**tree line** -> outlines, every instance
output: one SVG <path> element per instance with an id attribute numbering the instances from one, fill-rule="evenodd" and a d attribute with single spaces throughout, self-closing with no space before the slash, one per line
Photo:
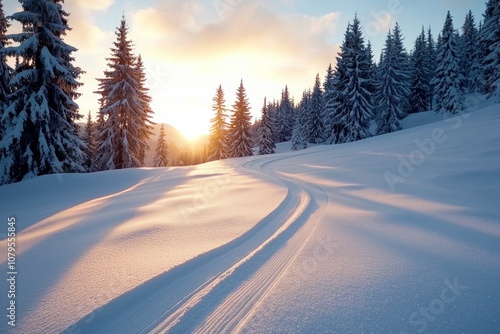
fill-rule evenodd
<path id="1" fill-rule="evenodd" d="M 325 78 L 322 83 L 318 73 L 312 89 L 305 90 L 300 101 L 295 103 L 286 85 L 279 100 L 271 101 L 264 97 L 261 118 L 252 125 L 250 107 L 242 79 L 236 93 L 236 98 L 228 113 L 223 89 L 219 85 L 213 100 L 213 117 L 206 150 L 195 155 L 185 151 L 184 158 L 188 163 L 274 153 L 277 143 L 291 141 L 293 151 L 303 149 L 312 144 L 339 144 L 363 139 L 371 136 L 401 130 L 401 121 L 406 115 L 431 109 L 444 113 L 459 113 L 464 107 L 464 95 L 475 92 L 499 98 L 500 6 L 498 0 L 488 0 L 482 21 L 477 26 L 470 11 L 460 32 L 454 28 L 451 13 L 447 15 L 443 29 L 435 42 L 430 29 L 421 32 L 410 54 L 404 49 L 401 28 L 398 24 L 389 32 L 379 62 L 375 63 L 370 43 L 365 40 L 357 16 L 348 26 L 334 67 L 328 66 Z M 77 173 L 144 166 L 148 138 L 152 135 L 153 123 L 144 65 L 141 56 L 135 54 L 133 42 L 128 38 L 128 29 L 125 18 L 120 21 L 103 76 L 98 81 L 99 110 L 96 123 L 88 114 L 85 128 L 81 132 L 77 123 L 83 118 L 75 101 L 80 95 L 77 90 L 82 84 L 79 80 L 84 70 L 74 65 L 76 48 L 66 43 L 64 37 L 70 29 L 62 0 L 20 0 L 22 10 L 6 18 L 0 1 L 0 184 L 16 182 L 40 175 L 59 173 Z M 154 166 L 168 165 L 168 146 L 162 128 L 155 150 Z M 11 21 L 18 21 L 21 27 L 19 32 L 7 34 Z M 369 129 L 374 123 L 375 131 Z"/>
<path id="2" fill-rule="evenodd" d="M 312 89 L 305 90 L 300 101 L 295 104 L 286 85 L 280 99 L 271 102 L 265 98 L 260 118 L 253 128 L 249 122 L 236 122 L 241 111 L 233 106 L 231 118 L 228 123 L 222 87 L 218 87 L 214 101 L 214 117 L 211 122 L 211 129 L 209 141 L 209 160 L 214 160 L 253 154 L 273 154 L 277 143 L 291 141 L 291 150 L 305 149 L 311 144 L 341 144 L 401 130 L 401 120 L 409 114 L 432 110 L 438 113 L 458 114 L 466 108 L 464 95 L 474 93 L 485 94 L 500 103 L 500 1 L 488 0 L 482 21 L 477 26 L 471 10 L 467 15 L 461 29 L 455 29 L 451 12 L 447 13 L 443 28 L 435 41 L 430 26 L 426 31 L 424 27 L 415 41 L 413 50 L 409 52 L 404 48 L 402 29 L 397 23 L 388 33 L 379 61 L 375 63 L 371 45 L 363 36 L 359 19 L 355 16 L 354 20 L 348 24 L 336 61 L 335 69 L 329 64 L 324 81 L 317 75 Z M 241 131 L 242 127 L 253 130 L 250 142 L 247 131 Z M 238 133 L 244 133 L 245 141 L 235 139 Z"/>
<path id="3" fill-rule="evenodd" d="M 15 182 L 46 174 L 97 171 L 144 166 L 145 153 L 148 149 L 147 141 L 152 132 L 152 111 L 150 107 L 151 98 L 148 94 L 144 64 L 141 57 L 134 54 L 132 41 L 128 37 L 128 28 L 124 17 L 116 31 L 116 39 L 111 49 L 111 55 L 107 58 L 108 68 L 99 82 L 99 110 L 96 123 L 92 121 L 90 112 L 82 135 L 76 122 L 83 118 L 75 101 L 80 95 L 77 90 L 82 84 L 78 81 L 84 70 L 73 65 L 75 48 L 64 41 L 64 37 L 69 30 L 68 13 L 63 10 L 63 0 L 23 0 L 21 11 L 6 17 L 0 0 L 0 184 Z M 163 134 L 159 139 L 158 158 L 154 161 L 158 165 L 165 164 L 166 147 Z M 7 35 L 10 20 L 20 22 L 21 32 Z M 9 65 L 9 60 L 15 60 L 14 67 Z"/>

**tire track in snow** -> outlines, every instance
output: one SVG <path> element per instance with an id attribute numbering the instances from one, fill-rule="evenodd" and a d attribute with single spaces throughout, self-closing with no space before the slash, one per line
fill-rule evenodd
<path id="1" fill-rule="evenodd" d="M 282 248 L 277 251 L 275 255 L 262 265 L 256 273 L 223 301 L 204 321 L 194 332 L 199 333 L 226 333 L 239 332 L 251 317 L 254 310 L 272 289 L 313 235 L 317 225 L 327 206 L 328 198 L 322 189 L 314 185 L 307 184 L 289 175 L 282 174 L 269 170 L 268 172 L 280 178 L 292 190 L 293 186 L 298 186 L 303 191 L 308 192 L 308 196 L 315 204 L 317 200 L 324 201 L 326 205 L 315 207 L 320 209 L 298 218 L 304 220 L 299 222 L 302 226 L 292 235 L 288 237 Z M 268 162 L 258 165 L 262 170 L 274 161 Z"/>
<path id="2" fill-rule="evenodd" d="M 172 330 L 176 332 L 187 332 L 182 322 L 186 322 L 190 327 L 193 323 L 192 319 L 194 314 L 187 314 L 195 308 L 194 317 L 198 319 L 198 312 L 195 310 L 199 303 L 203 305 L 208 303 L 212 306 L 216 305 L 210 299 L 212 293 L 220 291 L 220 285 L 224 285 L 228 279 L 237 276 L 241 268 L 252 263 L 258 253 L 265 252 L 267 248 L 295 223 L 311 206 L 310 198 L 306 192 L 300 192 L 300 200 L 296 208 L 282 226 L 269 238 L 230 268 L 221 274 L 209 284 L 189 299 L 185 304 L 180 307 L 169 317 L 149 333 L 161 333 L 168 332 Z"/>
<path id="3" fill-rule="evenodd" d="M 303 182 L 291 176 L 277 173 L 266 167 L 277 161 L 287 158 L 280 158 L 272 159 L 264 158 L 245 163 L 242 167 L 254 169 L 257 165 L 260 171 L 276 177 L 283 182 L 291 193 L 300 193 L 302 198 L 293 212 L 280 230 L 267 242 L 262 245 L 220 278 L 217 283 L 191 304 L 187 303 L 174 318 L 168 319 L 154 329 L 151 333 L 184 333 L 188 332 L 205 333 L 228 333 L 240 330 L 251 316 L 253 311 L 278 281 L 313 235 L 318 222 L 327 206 L 322 206 L 320 211 L 316 200 L 327 201 L 327 197 L 320 188 Z"/>
<path id="4" fill-rule="evenodd" d="M 172 315 L 182 315 L 181 310 L 187 310 L 227 277 L 232 275 L 232 269 L 250 258 L 285 229 L 284 225 L 297 211 L 297 207 L 307 206 L 308 201 L 307 194 L 298 192 L 294 189 L 288 189 L 287 195 L 280 205 L 252 229 L 237 239 L 225 245 L 201 255 L 171 270 L 140 285 L 134 289 L 118 297 L 102 307 L 83 318 L 75 324 L 67 328 L 66 332 L 118 333 L 129 332 L 148 332 L 170 319 L 177 323 L 179 319 Z"/>

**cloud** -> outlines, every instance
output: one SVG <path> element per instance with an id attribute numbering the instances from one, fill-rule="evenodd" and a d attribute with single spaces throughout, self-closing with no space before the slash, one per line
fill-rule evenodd
<path id="1" fill-rule="evenodd" d="M 336 29 L 340 14 L 332 12 L 319 17 L 295 14 L 283 15 L 274 12 L 258 0 L 235 1 L 230 13 L 220 18 L 215 7 L 205 6 L 194 0 L 184 1 L 156 1 L 155 6 L 137 11 L 130 18 L 130 36 L 136 45 L 136 53 L 141 53 L 148 66 L 167 74 L 159 81 L 151 74 L 151 83 L 155 89 L 151 92 L 156 109 L 168 107 L 171 117 L 176 110 L 183 110 L 183 113 L 175 113 L 177 120 L 168 119 L 173 123 L 184 118 L 188 121 L 195 117 L 209 119 L 211 115 L 211 99 L 218 85 L 223 84 L 229 107 L 232 103 L 233 97 L 240 79 L 244 80 L 254 115 L 258 116 L 264 95 L 271 99 L 279 97 L 286 83 L 297 100 L 301 97 L 303 90 L 312 87 L 317 72 L 323 77 L 329 63 L 334 61 L 339 47 L 330 41 Z M 160 115 L 162 110 L 156 110 Z"/>
<path id="2" fill-rule="evenodd" d="M 79 6 L 86 9 L 101 11 L 106 10 L 114 3 L 114 0 L 71 0 L 71 2 L 74 2 Z M 70 1 L 67 2 L 70 3 Z"/>
<path id="3" fill-rule="evenodd" d="M 329 38 L 337 28 L 338 13 L 329 13 L 320 17 L 300 15 L 282 16 L 272 12 L 254 2 L 249 1 L 234 8 L 232 15 L 220 21 L 202 24 L 196 19 L 201 8 L 193 1 L 189 1 L 182 5 L 175 1 L 166 1 L 157 7 L 138 11 L 132 18 L 131 31 L 132 40 L 137 41 L 137 50 L 151 59 L 180 64 L 205 64 L 213 70 L 213 74 L 217 76 L 217 70 L 222 73 L 230 70 L 234 72 L 249 68 L 266 73 L 281 68 L 297 67 L 304 69 L 317 67 L 321 62 L 321 69 L 334 59 L 336 46 L 329 42 Z"/>

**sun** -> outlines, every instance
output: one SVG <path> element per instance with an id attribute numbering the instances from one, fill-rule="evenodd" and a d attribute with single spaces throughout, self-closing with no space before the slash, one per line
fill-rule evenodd
<path id="1" fill-rule="evenodd" d="M 191 141 L 193 141 L 204 135 L 207 135 L 207 125 L 205 124 L 196 123 L 192 124 L 186 125 L 183 124 L 178 126 L 174 125 L 173 126 L 177 128 L 184 137 Z"/>

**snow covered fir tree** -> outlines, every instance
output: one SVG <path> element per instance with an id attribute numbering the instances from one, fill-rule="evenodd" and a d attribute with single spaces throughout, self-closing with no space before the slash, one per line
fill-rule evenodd
<path id="1" fill-rule="evenodd" d="M 90 110 L 87 116 L 87 120 L 83 135 L 83 140 L 86 146 L 85 152 L 86 156 L 85 167 L 87 171 L 93 171 L 94 167 L 94 163 L 96 151 L 96 144 L 95 140 L 96 124 L 92 120 L 92 116 Z"/>
<path id="2" fill-rule="evenodd" d="M 251 121 L 250 106 L 246 95 L 246 91 L 243 85 L 243 81 L 242 79 L 237 90 L 235 103 L 233 106 L 233 110 L 230 121 L 229 130 L 229 138 L 230 142 L 229 149 L 229 157 L 233 158 L 249 156 L 253 155 L 252 147 L 253 147 L 251 132 L 250 133 Z"/>
<path id="3" fill-rule="evenodd" d="M 124 16 L 116 32 L 116 40 L 113 47 L 111 56 L 108 60 L 109 69 L 104 72 L 104 78 L 99 79 L 100 85 L 97 93 L 101 95 L 100 102 L 101 106 L 99 113 L 102 120 L 98 128 L 98 134 L 96 160 L 96 168 L 100 170 L 107 170 L 140 167 L 144 165 L 145 150 L 148 149 L 147 140 L 152 132 L 152 111 L 149 106 L 150 98 L 147 94 L 147 89 L 144 85 L 145 77 L 141 58 L 134 57 L 132 41 L 128 39 L 128 28 Z"/>
<path id="4" fill-rule="evenodd" d="M 153 162 L 153 166 L 156 167 L 164 167 L 168 166 L 168 145 L 166 140 L 166 136 L 164 124 L 161 125 L 159 136 L 155 150 L 155 154 Z"/>
<path id="5" fill-rule="evenodd" d="M 437 66 L 435 76 L 433 80 L 436 102 L 436 110 L 440 112 L 444 112 L 456 114 L 462 111 L 464 99 L 464 91 L 463 93 L 465 79 L 462 70 L 460 66 L 461 54 L 458 37 L 454 30 L 452 17 L 449 11 L 441 34 L 441 40 L 438 46 L 437 55 Z"/>
<path id="6" fill-rule="evenodd" d="M 265 97 L 264 101 L 260 123 L 258 131 L 258 148 L 259 146 L 258 154 L 260 155 L 271 154 L 275 153 L 276 146 L 274 141 L 273 132 L 273 121 L 269 111 L 269 106 Z"/>
<path id="7" fill-rule="evenodd" d="M 500 102 L 500 18 L 500 2 L 497 0 L 489 0 L 484 15 L 484 22 L 481 29 L 479 46 L 480 54 L 478 57 L 482 65 L 482 76 L 484 84 L 483 92 L 491 96 L 496 96 L 496 102 Z"/>
<path id="8" fill-rule="evenodd" d="M 229 147 L 228 138 L 228 125 L 226 119 L 226 110 L 224 92 L 220 84 L 216 91 L 216 95 L 214 96 L 212 108 L 214 112 L 214 116 L 211 120 L 211 126 L 208 147 L 208 161 L 224 159 L 227 158 L 229 153 L 228 151 Z"/>
<path id="9" fill-rule="evenodd" d="M 397 23 L 393 32 L 389 31 L 386 41 L 381 62 L 378 72 L 379 77 L 378 80 L 377 94 L 375 97 L 377 107 L 376 116 L 377 129 L 376 132 L 378 135 L 402 130 L 400 121 L 406 116 L 405 107 L 409 106 L 408 99 L 410 95 L 409 84 L 410 76 L 407 69 L 408 65 L 408 58 L 402 42 L 401 30 Z"/>
<path id="10" fill-rule="evenodd" d="M 12 34 L 4 37 L 15 45 L 1 49 L 2 60 L 6 55 L 17 59 L 17 63 L 8 85 L 10 92 L 8 99 L 9 104 L 2 116 L 3 137 L 0 142 L 1 159 L 0 166 L 0 183 L 10 183 L 32 178 L 39 175 L 58 173 L 84 172 L 85 146 L 78 134 L 76 123 L 81 117 L 75 100 L 79 95 L 77 88 L 81 85 L 78 80 L 82 72 L 79 68 L 73 65 L 74 59 L 72 54 L 77 50 L 64 42 L 63 37 L 69 29 L 68 14 L 62 9 L 62 1 L 36 0 L 24 0 L 22 4 L 22 11 L 13 14 L 11 18 L 22 25 L 22 32 Z M 4 71 L 6 67 L 3 61 L 2 67 Z M 4 72 L 3 79 L 7 77 Z"/>

